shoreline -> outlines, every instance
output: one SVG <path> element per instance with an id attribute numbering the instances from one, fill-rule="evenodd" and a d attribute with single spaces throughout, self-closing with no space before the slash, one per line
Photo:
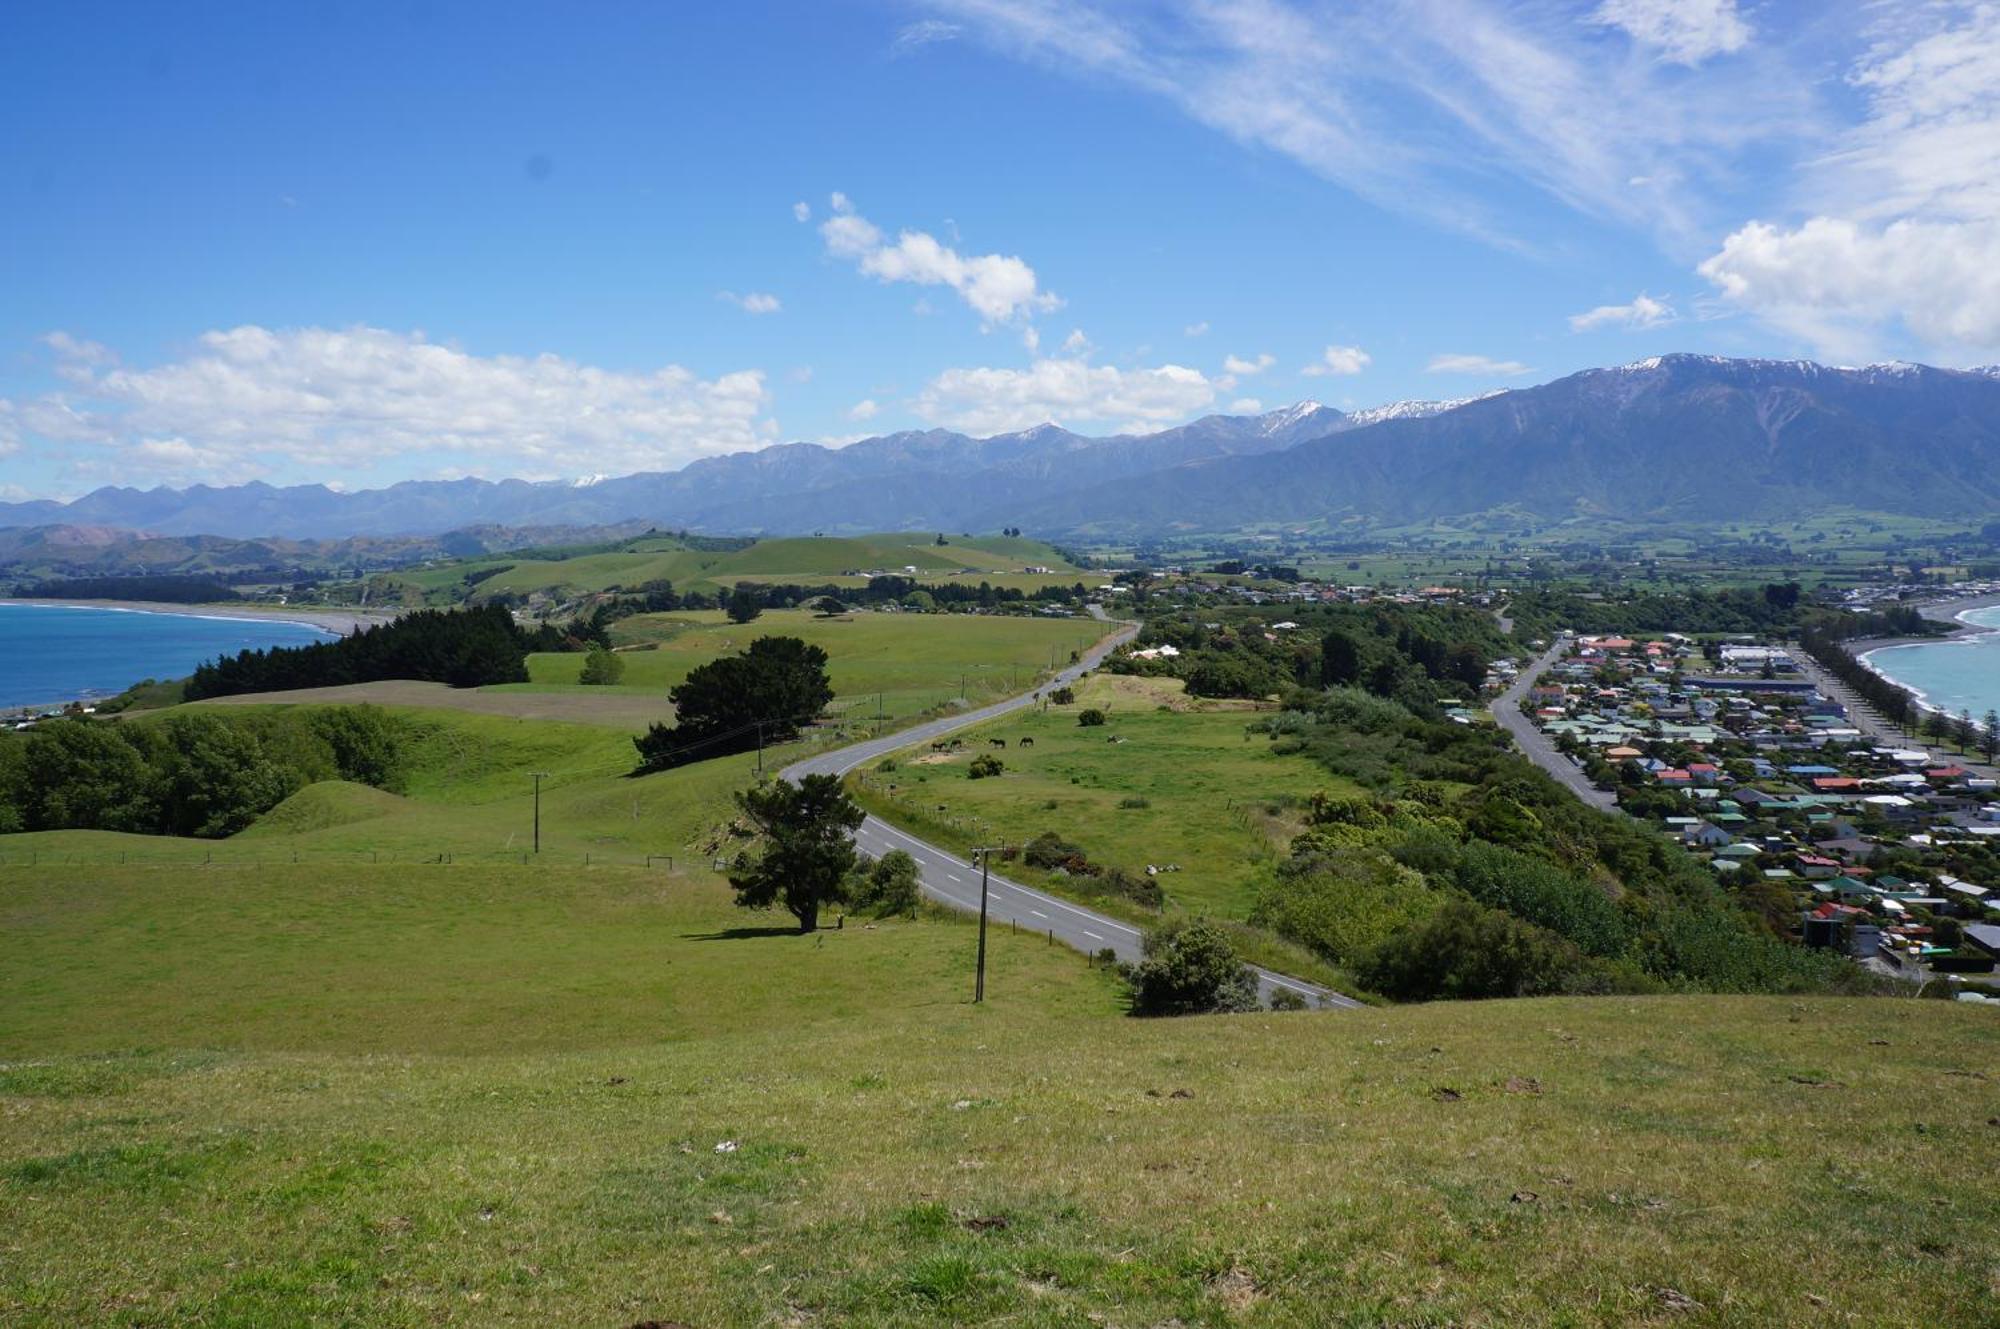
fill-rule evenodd
<path id="1" fill-rule="evenodd" d="M 1901 637 L 1858 640 L 1850 647 L 1856 659 L 1872 673 L 1910 694 L 1922 710 L 1935 713 L 1954 714 L 1945 708 L 1933 704 L 1925 692 L 1877 663 L 1875 656 L 1880 653 L 1906 647 L 1970 643 L 1985 635 L 2000 632 L 2000 626 L 1966 622 L 1963 615 L 2000 606 L 2000 592 L 1985 592 L 1919 607 L 1919 613 L 1931 621 L 1953 625 L 1953 631 L 1942 637 Z"/>
<path id="2" fill-rule="evenodd" d="M 282 606 L 234 604 L 186 604 L 124 600 L 97 600 L 0 597 L 0 605 L 53 609 L 88 609 L 208 619 L 279 623 L 313 629 L 335 639 L 348 636 L 363 628 L 393 621 L 400 611 L 299 609 Z M 120 695 L 126 688 L 111 691 L 82 690 L 63 697 L 26 701 L 0 702 L 0 716 L 51 715 L 73 704 L 92 705 Z M 144 680 L 133 678 L 127 689 Z"/>
<path id="3" fill-rule="evenodd" d="M 89 609 L 158 614 L 198 618 L 280 622 L 312 628 L 337 636 L 351 635 L 362 628 L 391 622 L 401 611 L 314 609 L 248 604 L 187 604 L 125 600 L 100 600 L 0 597 L 0 605 L 48 608 Z"/>

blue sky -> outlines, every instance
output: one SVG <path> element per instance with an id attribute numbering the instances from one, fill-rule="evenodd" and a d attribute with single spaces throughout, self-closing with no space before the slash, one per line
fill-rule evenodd
<path id="1" fill-rule="evenodd" d="M 102 484 L 325 480 L 352 487 L 447 474 L 549 477 L 668 468 L 721 451 L 941 425 L 983 434 L 1049 419 L 1098 434 L 1316 398 L 1343 407 L 1466 395 L 1668 351 L 1970 364 L 2000 359 L 2000 4 L 1925 0 L 1805 4 L 1732 0 L 1387 0 L 1367 7 L 1296 0 L 1213 0 L 1191 5 L 974 0 L 903 4 L 522 6 L 31 5 L 14 15 L 0 68 L 0 497 L 72 495 Z"/>

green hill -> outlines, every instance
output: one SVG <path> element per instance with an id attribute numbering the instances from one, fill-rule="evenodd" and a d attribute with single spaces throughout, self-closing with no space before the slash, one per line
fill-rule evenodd
<path id="1" fill-rule="evenodd" d="M 1985 1010 L 1938 1002 L 1724 998 L 1572 999 L 1164 1021 L 1120 1018 L 1111 976 L 1029 936 L 995 936 L 986 1005 L 967 1002 L 974 930 L 959 920 L 872 924 L 801 939 L 733 909 L 711 880 L 654 870 L 396 865 L 0 870 L 10 963 L 0 967 L 0 1187 L 10 1213 L 0 1304 L 9 1325 L 130 1324 L 952 1324 L 1300 1325 L 1971 1324 L 1991 1322 L 1997 1133 L 1989 1122 L 2000 1027 Z"/>
<path id="2" fill-rule="evenodd" d="M 295 835 L 365 821 L 395 813 L 410 807 L 409 801 L 397 795 L 365 785 L 332 779 L 307 785 L 262 816 L 254 825 L 239 833 L 239 838 L 260 838 Z"/>

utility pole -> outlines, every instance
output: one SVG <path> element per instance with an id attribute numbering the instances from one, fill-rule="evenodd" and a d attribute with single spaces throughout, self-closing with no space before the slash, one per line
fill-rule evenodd
<path id="1" fill-rule="evenodd" d="M 757 754 L 756 776 L 761 781 L 764 772 L 763 755 L 762 722 L 756 720 Z"/>
<path id="2" fill-rule="evenodd" d="M 997 851 L 997 847 L 983 847 L 972 850 L 979 858 L 981 865 L 981 891 L 974 1003 L 983 1003 L 986 966 L 988 911 L 988 891 L 990 871 L 990 854 Z"/>
<path id="3" fill-rule="evenodd" d="M 539 854 L 540 844 L 540 788 L 542 780 L 551 776 L 548 772 L 535 771 L 531 773 L 534 784 L 533 843 L 534 853 Z"/>

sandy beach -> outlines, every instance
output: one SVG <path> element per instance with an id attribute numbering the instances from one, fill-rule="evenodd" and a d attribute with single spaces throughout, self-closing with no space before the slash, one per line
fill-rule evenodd
<path id="1" fill-rule="evenodd" d="M 1895 637 L 1858 639 L 1848 644 L 1849 649 L 1858 657 L 1873 651 L 1901 646 L 1931 644 L 2000 630 L 1992 627 L 1962 622 L 1958 616 L 1969 611 L 2000 606 L 2000 592 L 1991 592 L 1920 606 L 1919 613 L 1925 618 L 1934 622 L 1951 625 L 1954 630 L 1948 635 L 1936 637 Z"/>
<path id="2" fill-rule="evenodd" d="M 392 621 L 401 610 L 360 610 L 240 604 L 187 604 L 117 600 L 36 599 L 0 597 L 0 604 L 105 609 L 204 617 L 279 621 L 315 627 L 344 636 L 363 628 Z"/>

